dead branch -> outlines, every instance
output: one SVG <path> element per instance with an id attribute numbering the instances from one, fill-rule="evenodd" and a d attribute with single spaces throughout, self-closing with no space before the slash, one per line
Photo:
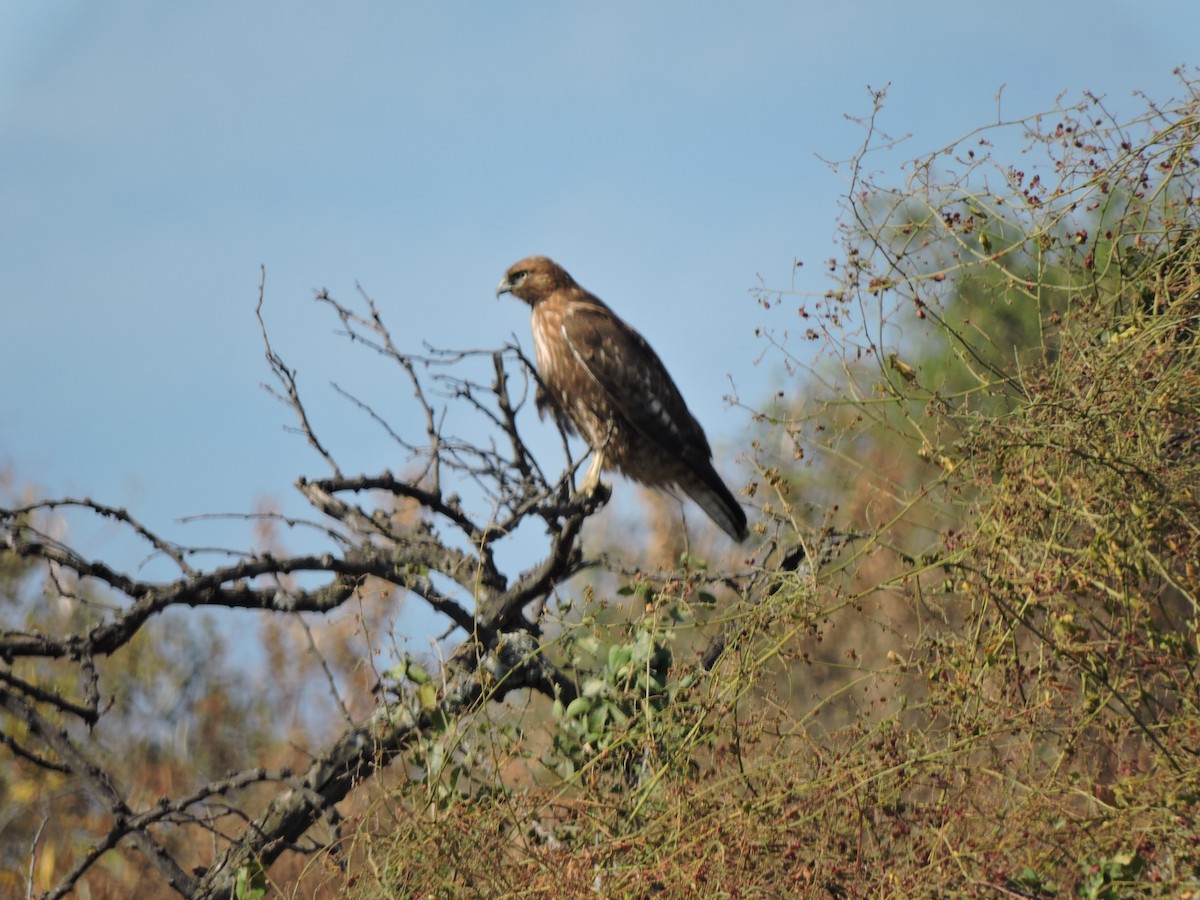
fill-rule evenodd
<path id="1" fill-rule="evenodd" d="M 424 426 L 424 462 L 413 475 L 345 475 L 305 411 L 295 371 L 271 345 L 263 312 L 264 277 L 256 308 L 269 367 L 278 385 L 267 390 L 293 410 L 303 436 L 334 473 L 331 477 L 294 483 L 320 518 L 306 523 L 329 541 L 329 550 L 292 555 L 247 549 L 223 552 L 232 559 L 206 568 L 194 562 L 200 551 L 173 542 L 121 509 L 88 499 L 51 499 L 0 511 L 0 553 L 42 567 L 46 585 L 62 603 L 87 606 L 91 613 L 56 631 L 14 627 L 0 632 L 0 710 L 23 729 L 23 738 L 0 731 L 0 745 L 34 769 L 68 775 L 101 803 L 112 822 L 75 861 L 48 897 L 68 894 L 104 854 L 135 846 L 171 889 L 185 897 L 229 897 L 243 866 L 267 865 L 288 849 L 323 847 L 310 833 L 355 787 L 408 748 L 414 740 L 521 688 L 568 702 L 576 697 L 574 683 L 544 657 L 539 622 L 524 611 L 588 565 L 578 542 L 582 525 L 607 499 L 601 491 L 584 498 L 569 496 L 569 473 L 551 483 L 523 440 L 518 421 L 533 374 L 519 348 L 436 355 L 433 380 L 447 401 L 474 412 L 498 440 L 468 442 L 443 433 L 446 410 L 435 407 L 417 366 L 431 360 L 401 353 L 394 345 L 377 307 L 364 293 L 365 316 L 320 293 L 317 298 L 333 307 L 349 338 L 397 362 L 412 386 Z M 446 664 L 436 704 L 420 709 L 381 699 L 372 713 L 331 738 L 301 774 L 253 767 L 135 809 L 127 786 L 120 785 L 88 751 L 85 732 L 104 716 L 110 702 L 94 661 L 122 654 L 152 618 L 180 608 L 249 609 L 272 617 L 330 613 L 344 606 L 370 578 L 419 598 L 466 636 Z M 179 577 L 162 581 L 137 576 L 56 539 L 58 517 L 83 513 L 114 520 L 135 540 L 174 563 Z M 546 558 L 511 580 L 496 563 L 493 547 L 532 517 L 547 535 Z M 189 874 L 187 860 L 176 859 L 150 828 L 201 827 L 222 845 L 211 865 Z M 81 698 L 12 669 L 40 662 L 77 672 Z M 448 475 L 480 490 L 490 512 L 480 516 L 458 495 L 443 492 Z M 245 787 L 278 784 L 276 797 L 257 812 L 245 805 Z M 490 384 L 450 371 L 481 358 L 492 363 Z M 356 398 L 353 402 L 411 449 L 418 448 Z M 525 387 L 515 399 L 508 390 L 514 371 Z"/>

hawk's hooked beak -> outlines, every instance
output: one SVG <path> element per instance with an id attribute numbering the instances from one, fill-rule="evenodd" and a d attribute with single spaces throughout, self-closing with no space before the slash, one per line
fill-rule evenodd
<path id="1" fill-rule="evenodd" d="M 512 287 L 511 283 L 506 279 L 499 283 L 496 288 L 496 297 L 498 298 L 505 293 L 511 293 Z"/>

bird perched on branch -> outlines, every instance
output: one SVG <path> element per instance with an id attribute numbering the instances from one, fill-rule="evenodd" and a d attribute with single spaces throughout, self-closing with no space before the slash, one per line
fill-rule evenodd
<path id="1" fill-rule="evenodd" d="M 746 515 L 712 465 L 709 442 L 656 353 L 639 333 L 616 315 L 606 304 L 577 284 L 565 270 L 547 257 L 533 256 L 511 265 L 497 289 L 497 296 L 508 292 L 531 305 L 535 356 L 539 377 L 546 390 L 536 396 L 540 414 L 550 410 L 568 431 L 577 431 L 592 449 L 593 457 L 582 489 L 591 491 L 598 485 L 602 469 L 616 469 L 633 480 L 667 491 L 676 486 L 695 501 L 727 535 L 740 542 L 747 536 Z"/>

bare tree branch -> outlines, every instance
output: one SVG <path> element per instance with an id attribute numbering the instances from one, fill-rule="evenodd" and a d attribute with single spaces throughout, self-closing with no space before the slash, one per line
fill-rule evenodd
<path id="1" fill-rule="evenodd" d="M 138 848 L 171 888 L 184 896 L 194 896 L 195 883 L 153 838 L 145 828 L 130 827 L 133 814 L 105 771 L 76 748 L 66 732 L 52 725 L 20 697 L 7 689 L 0 688 L 0 705 L 22 722 L 60 759 L 62 764 L 86 784 L 90 792 L 104 803 L 113 817 L 113 824 L 108 834 L 100 842 L 104 849 L 95 850 L 83 859 L 51 896 L 61 896 L 71 889 L 81 873 L 105 851 L 126 837 Z"/>
<path id="2" fill-rule="evenodd" d="M 518 690 L 532 690 L 568 703 L 577 696 L 574 682 L 542 655 L 541 623 L 524 612 L 589 565 L 578 544 L 582 523 L 608 499 L 604 491 L 570 496 L 572 462 L 563 436 L 568 472 L 551 483 L 520 435 L 519 415 L 535 375 L 519 348 L 407 355 L 397 350 L 373 301 L 363 293 L 367 314 L 358 314 L 321 292 L 317 299 L 333 307 L 350 338 L 397 362 L 410 382 L 423 419 L 424 450 L 392 428 L 364 401 L 351 401 L 426 461 L 415 474 L 346 475 L 317 435 L 302 402 L 295 371 L 272 346 L 263 316 L 264 274 L 256 308 L 269 367 L 279 386 L 270 393 L 292 408 L 303 436 L 334 472 L 330 478 L 296 480 L 296 487 L 322 519 L 305 523 L 330 543 L 331 550 L 297 554 L 241 550 L 219 551 L 233 559 L 203 568 L 194 563 L 200 551 L 172 542 L 125 511 L 88 499 L 51 499 L 0 511 L 0 552 L 46 567 L 46 585 L 66 605 L 90 612 L 53 631 L 19 627 L 0 631 L 0 709 L 28 732 L 28 739 L 0 733 L 0 745 L 34 768 L 75 778 L 112 818 L 48 896 L 69 894 L 101 857 L 126 845 L 137 847 L 172 890 L 186 897 L 229 897 L 245 865 L 268 865 L 286 850 L 325 847 L 310 835 L 318 821 L 339 819 L 336 807 L 350 791 L 412 745 L 413 741 Z M 107 711 L 96 660 L 125 653 L 150 620 L 172 608 L 254 609 L 270 616 L 331 613 L 346 604 L 369 578 L 410 592 L 466 637 L 445 663 L 436 703 L 418 708 L 381 700 L 370 715 L 355 722 L 339 696 L 346 726 L 299 774 L 252 766 L 136 811 L 109 772 L 68 736 L 70 723 L 93 727 Z M 138 576 L 56 540 L 58 517 L 83 513 L 115 521 L 135 540 L 174 563 L 180 577 L 163 581 Z M 500 569 L 493 548 L 531 517 L 546 531 L 546 557 L 512 580 Z M 210 867 L 191 875 L 150 829 L 201 827 L 220 844 Z M 432 381 L 447 401 L 475 415 L 494 438 L 469 442 L 443 433 L 446 409 L 434 407 L 420 371 L 433 366 Z M 83 699 L 65 696 L 59 684 L 13 672 L 13 664 L 39 660 L 77 673 Z M 458 494 L 443 492 L 449 476 L 480 492 L 493 511 L 476 515 Z M 246 804 L 245 788 L 277 784 L 276 797 L 256 811 Z M 490 362 L 490 384 L 450 371 L 454 366 Z M 508 391 L 514 365 L 525 387 L 515 399 Z M 303 520 L 269 515 L 288 526 Z"/>
<path id="3" fill-rule="evenodd" d="M 356 785 L 393 759 L 424 730 L 438 730 L 437 722 L 469 714 L 488 700 L 500 701 L 513 689 L 532 688 L 553 696 L 555 690 L 573 691 L 568 680 L 559 675 L 542 655 L 536 639 L 528 633 L 498 635 L 490 648 L 478 653 L 473 642 L 466 642 L 449 662 L 449 677 L 439 705 L 414 717 L 405 709 L 381 704 L 372 715 L 341 735 L 300 777 L 298 785 L 277 797 L 266 810 L 199 880 L 193 898 L 224 898 L 230 896 L 238 869 L 251 861 L 269 865 Z M 564 701 L 574 699 L 573 693 L 567 693 Z"/>
<path id="4" fill-rule="evenodd" d="M 257 304 L 255 312 L 259 323 L 264 344 L 267 362 L 273 374 L 286 393 L 286 398 L 268 385 L 263 385 L 271 395 L 291 406 L 295 411 L 301 424 L 300 430 L 305 436 L 310 444 L 329 464 L 335 475 L 340 475 L 340 471 L 335 461 L 315 435 L 301 400 L 296 379 L 296 370 L 288 367 L 282 358 L 272 348 L 262 313 L 265 291 L 265 266 L 261 270 Z"/>

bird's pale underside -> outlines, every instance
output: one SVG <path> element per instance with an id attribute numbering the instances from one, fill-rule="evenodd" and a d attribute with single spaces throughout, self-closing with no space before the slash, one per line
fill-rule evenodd
<path id="1" fill-rule="evenodd" d="M 740 542 L 747 536 L 745 513 L 713 467 L 711 450 L 705 435 L 655 351 L 646 340 L 599 299 L 578 285 L 562 267 L 546 257 L 532 256 L 510 266 L 496 293 L 510 293 L 531 305 L 533 338 L 539 378 L 545 389 L 537 397 L 539 412 L 550 411 L 569 430 L 579 432 L 594 453 L 583 487 L 588 491 L 598 484 L 602 469 L 615 469 L 633 480 L 667 491 L 677 487 L 698 504 L 727 535 Z"/>

